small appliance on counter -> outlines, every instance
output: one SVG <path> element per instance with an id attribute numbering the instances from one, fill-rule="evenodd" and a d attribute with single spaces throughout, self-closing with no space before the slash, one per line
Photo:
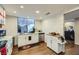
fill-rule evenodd
<path id="1" fill-rule="evenodd" d="M 0 37 L 6 36 L 6 30 L 0 30 Z"/>

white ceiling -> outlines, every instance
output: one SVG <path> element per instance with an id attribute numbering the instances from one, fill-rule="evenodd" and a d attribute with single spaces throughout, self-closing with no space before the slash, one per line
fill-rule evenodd
<path id="1" fill-rule="evenodd" d="M 63 13 L 77 7 L 79 7 L 79 5 L 77 4 L 24 4 L 23 3 L 24 8 L 22 9 L 20 8 L 20 5 L 23 5 L 21 4 L 4 4 L 3 7 L 5 8 L 7 15 L 19 16 L 20 18 L 20 16 L 23 17 L 27 17 L 28 16 L 37 18 L 35 19 L 40 19 L 40 17 L 43 18 L 45 18 L 52 15 L 59 13 Z M 35 11 L 38 10 L 41 12 L 38 14 L 36 14 Z M 44 15 L 48 12 L 52 13 L 49 15 Z M 16 13 L 13 13 L 13 11 L 16 11 Z"/>
<path id="2" fill-rule="evenodd" d="M 73 18 L 74 19 L 79 18 L 79 9 L 75 10 L 71 12 L 67 13 L 64 15 L 64 19 L 69 21 L 70 20 L 72 19 L 72 22 L 73 20 L 74 22 Z"/>

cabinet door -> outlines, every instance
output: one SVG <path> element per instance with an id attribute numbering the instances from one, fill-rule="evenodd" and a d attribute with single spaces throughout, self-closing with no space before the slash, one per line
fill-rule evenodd
<path id="1" fill-rule="evenodd" d="M 38 43 L 39 41 L 39 39 L 38 34 L 33 34 L 32 37 L 32 43 Z"/>
<path id="2" fill-rule="evenodd" d="M 39 41 L 38 36 L 38 34 L 30 34 L 26 36 L 26 44 L 30 44 L 37 43 Z M 29 39 L 29 37 L 30 37 L 30 38 Z"/>
<path id="3" fill-rule="evenodd" d="M 11 39 L 7 40 L 7 45 L 6 43 L 7 51 L 7 55 L 11 55 L 13 46 L 13 41 L 14 40 Z"/>
<path id="4" fill-rule="evenodd" d="M 26 35 L 25 38 L 25 43 L 26 45 L 30 44 L 31 40 L 30 41 L 28 37 L 31 35 Z"/>
<path id="5" fill-rule="evenodd" d="M 58 45 L 57 41 L 54 41 L 57 39 L 52 39 L 52 48 L 51 49 L 55 51 L 57 54 L 58 52 Z"/>
<path id="6" fill-rule="evenodd" d="M 47 41 L 47 45 L 50 49 L 52 46 L 52 42 L 49 38 Z"/>
<path id="7" fill-rule="evenodd" d="M 18 47 L 20 47 L 26 45 L 26 43 L 25 36 L 21 35 L 23 36 L 18 36 Z"/>
<path id="8" fill-rule="evenodd" d="M 46 42 L 48 47 L 51 48 L 52 46 L 51 47 L 52 43 L 52 39 L 51 36 L 46 36 Z"/>
<path id="9" fill-rule="evenodd" d="M 52 41 L 52 51 L 53 49 L 56 53 L 60 53 L 61 52 L 59 48 L 61 48 L 61 45 L 58 44 L 59 40 L 59 39 L 55 37 L 51 37 L 53 38 Z"/>

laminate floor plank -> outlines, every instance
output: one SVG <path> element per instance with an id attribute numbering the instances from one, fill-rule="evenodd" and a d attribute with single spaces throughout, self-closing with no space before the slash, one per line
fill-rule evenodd
<path id="1" fill-rule="evenodd" d="M 12 54 L 13 55 L 57 55 L 55 52 L 48 48 L 47 47 L 45 43 L 41 43 L 37 45 L 27 49 L 23 50 L 18 50 L 16 47 L 12 50 L 14 50 Z M 75 45 L 71 43 L 72 44 L 66 44 L 66 50 L 65 54 L 60 53 L 62 54 L 59 55 L 79 55 L 79 46 L 77 45 Z"/>

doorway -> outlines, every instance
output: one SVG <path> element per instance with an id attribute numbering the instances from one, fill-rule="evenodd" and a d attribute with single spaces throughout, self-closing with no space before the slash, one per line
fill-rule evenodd
<path id="1" fill-rule="evenodd" d="M 70 21 L 65 21 L 64 28 L 64 35 L 66 42 L 67 40 L 67 44 L 71 45 L 69 44 L 74 45 L 75 39 L 75 33 L 74 22 Z"/>
<path id="2" fill-rule="evenodd" d="M 75 18 L 78 16 L 73 16 L 78 12 L 74 12 L 77 10 L 64 14 L 64 36 L 67 43 L 66 45 L 69 45 L 70 47 L 75 45 Z"/>
<path id="3" fill-rule="evenodd" d="M 66 21 L 64 22 L 64 34 L 65 34 L 64 36 L 65 36 L 65 39 L 67 40 L 65 35 L 67 35 L 68 36 L 68 34 L 65 33 L 65 31 L 70 29 L 73 28 L 74 34 L 71 37 L 73 37 L 74 39 L 73 41 L 74 41 L 73 43 L 74 43 L 74 45 L 76 44 L 76 45 L 79 45 L 79 9 L 75 10 L 69 12 L 64 14 L 64 20 Z M 70 23 L 66 25 L 66 23 Z M 68 27 L 67 26 L 68 25 Z M 70 36 L 70 35 L 69 35 Z M 70 42 L 71 42 L 71 41 Z"/>

